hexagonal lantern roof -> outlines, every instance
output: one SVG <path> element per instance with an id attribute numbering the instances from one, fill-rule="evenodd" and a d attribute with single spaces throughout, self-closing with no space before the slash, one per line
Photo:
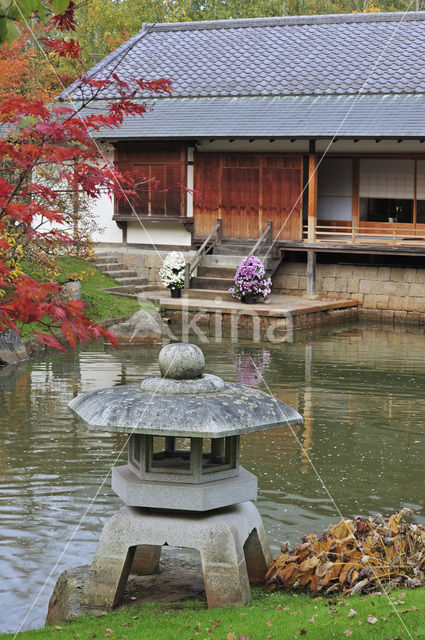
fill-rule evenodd
<path id="1" fill-rule="evenodd" d="M 141 383 L 99 389 L 79 395 L 67 405 L 89 425 L 99 431 L 116 432 L 163 436 L 219 438 L 303 423 L 303 417 L 287 404 L 260 390 L 239 384 L 223 381 L 220 377 L 204 373 L 205 361 L 201 349 L 194 344 L 172 343 L 162 348 L 159 357 L 160 376 L 146 377 Z"/>

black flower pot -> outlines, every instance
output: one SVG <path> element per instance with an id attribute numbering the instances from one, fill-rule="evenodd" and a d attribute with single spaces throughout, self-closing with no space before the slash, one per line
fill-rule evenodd
<path id="1" fill-rule="evenodd" d="M 241 297 L 241 302 L 247 304 L 255 304 L 256 302 L 256 296 L 252 294 L 247 294 Z"/>
<path id="2" fill-rule="evenodd" d="M 181 298 L 181 289 L 179 288 L 172 288 L 171 291 L 171 298 Z"/>

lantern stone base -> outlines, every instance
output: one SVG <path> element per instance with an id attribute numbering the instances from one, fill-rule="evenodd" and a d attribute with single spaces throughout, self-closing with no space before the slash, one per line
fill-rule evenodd
<path id="1" fill-rule="evenodd" d="M 255 499 L 257 495 L 257 477 L 242 467 L 239 467 L 239 476 L 197 484 L 142 480 L 132 471 L 129 465 L 119 466 L 112 469 L 112 488 L 125 504 L 129 506 L 188 511 L 208 511 Z"/>
<path id="2" fill-rule="evenodd" d="M 144 571 L 146 564 L 142 569 L 143 575 L 140 575 L 139 568 L 133 564 L 127 584 L 124 591 L 120 607 L 127 608 L 154 602 L 172 603 L 192 599 L 205 597 L 205 591 L 200 560 L 186 554 L 181 554 L 175 548 L 163 547 L 160 565 L 157 570 L 147 576 Z M 81 598 L 90 568 L 88 565 L 67 569 L 60 575 L 56 584 L 49 603 L 46 625 L 59 625 L 84 615 L 89 616 L 102 614 L 105 609 L 81 604 Z M 136 556 L 140 548 L 138 547 Z"/>
<path id="3" fill-rule="evenodd" d="M 209 607 L 246 604 L 250 597 L 250 582 L 263 582 L 271 556 L 261 517 L 253 502 L 245 503 L 203 514 L 167 513 L 125 506 L 106 522 L 86 581 L 82 596 L 82 604 L 107 610 L 119 605 L 133 562 L 136 549 L 140 544 L 158 548 L 165 545 L 195 549 L 200 552 L 205 588 Z"/>

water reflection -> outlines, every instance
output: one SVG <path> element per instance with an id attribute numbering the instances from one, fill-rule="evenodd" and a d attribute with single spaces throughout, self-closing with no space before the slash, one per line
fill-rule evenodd
<path id="1" fill-rule="evenodd" d="M 293 344 L 255 344 L 242 340 L 237 344 L 203 344 L 209 371 L 228 379 L 272 390 L 273 394 L 291 405 L 306 417 L 304 425 L 292 429 L 281 429 L 244 436 L 242 444 L 242 464 L 259 476 L 259 506 L 275 552 L 285 539 L 294 544 L 305 532 L 319 532 L 338 516 L 311 463 L 344 516 L 392 511 L 405 504 L 415 510 L 417 520 L 424 523 L 423 492 L 423 462 L 425 437 L 424 358 L 424 332 L 387 330 L 358 326 L 299 333 Z M 124 438 L 87 432 L 67 408 L 68 401 L 77 394 L 104 385 L 127 384 L 155 372 L 159 347 L 125 349 L 117 352 L 96 344 L 79 353 L 64 355 L 54 353 L 17 368 L 0 369 L 0 630 L 15 630 L 52 568 L 122 446 Z M 121 504 L 106 482 L 28 621 L 28 626 L 42 626 L 50 592 L 60 570 L 91 561 L 103 521 Z"/>

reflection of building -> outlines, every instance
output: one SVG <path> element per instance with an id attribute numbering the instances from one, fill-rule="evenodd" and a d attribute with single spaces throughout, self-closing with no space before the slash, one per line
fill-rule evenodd
<path id="1" fill-rule="evenodd" d="M 308 344 L 305 348 L 305 373 L 304 404 L 303 414 L 304 420 L 301 444 L 301 455 L 304 460 L 301 465 L 301 471 L 304 473 L 308 473 L 311 468 L 309 461 L 309 454 L 311 451 L 313 443 L 313 396 L 311 384 L 312 380 L 313 350 L 313 346 Z"/>

